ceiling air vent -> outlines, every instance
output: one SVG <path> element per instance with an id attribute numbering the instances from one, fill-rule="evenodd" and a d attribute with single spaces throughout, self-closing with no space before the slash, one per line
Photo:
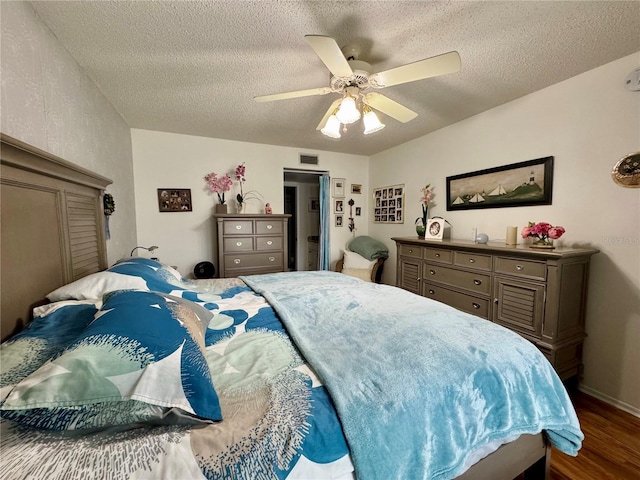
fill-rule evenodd
<path id="1" fill-rule="evenodd" d="M 319 161 L 318 160 L 318 156 L 316 155 L 310 155 L 300 154 L 299 159 L 300 157 L 300 164 L 311 165 L 318 165 Z"/>

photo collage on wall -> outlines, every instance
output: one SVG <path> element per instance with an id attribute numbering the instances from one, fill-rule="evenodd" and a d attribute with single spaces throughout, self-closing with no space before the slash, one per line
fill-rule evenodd
<path id="1" fill-rule="evenodd" d="M 373 200 L 374 204 L 374 223 L 404 223 L 404 184 L 374 188 L 373 191 L 374 196 Z"/>

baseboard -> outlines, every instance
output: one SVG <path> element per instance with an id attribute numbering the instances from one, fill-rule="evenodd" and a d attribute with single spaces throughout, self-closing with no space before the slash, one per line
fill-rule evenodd
<path id="1" fill-rule="evenodd" d="M 640 418 L 640 409 L 612 397 L 596 390 L 590 387 L 581 384 L 580 384 L 577 389 L 584 393 L 596 398 L 617 408 L 633 415 Z"/>

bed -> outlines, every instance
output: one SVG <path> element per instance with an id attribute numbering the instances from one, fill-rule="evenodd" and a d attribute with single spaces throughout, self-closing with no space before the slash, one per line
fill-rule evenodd
<path id="1" fill-rule="evenodd" d="M 542 479 L 548 474 L 550 444 L 573 456 L 581 446 L 582 434 L 569 397 L 553 369 L 532 345 L 505 329 L 433 301 L 390 286 L 368 283 L 333 272 L 295 272 L 228 279 L 186 280 L 170 267 L 148 259 L 125 258 L 106 269 L 97 261 L 93 271 L 73 277 L 73 269 L 51 282 L 14 298 L 2 296 L 3 334 L 9 337 L 0 347 L 0 477 L 5 478 L 330 479 L 375 479 L 514 478 L 521 474 Z M 16 182 L 4 167 L 16 151 L 2 148 L 3 240 L 10 237 L 3 220 L 13 206 L 4 204 L 4 186 L 45 184 L 51 173 L 25 160 L 30 178 Z M 20 155 L 44 161 L 48 155 L 19 144 Z M 99 205 L 105 182 L 101 181 L 88 187 Z M 70 263 L 62 234 L 61 265 Z M 96 232 L 98 251 L 104 251 L 103 238 Z M 100 211 L 96 207 L 96 228 L 101 230 Z M 33 319 L 26 320 L 22 311 L 33 310 Z M 17 144 L 3 136 L 3 143 Z M 28 268 L 40 268 L 35 260 Z"/>

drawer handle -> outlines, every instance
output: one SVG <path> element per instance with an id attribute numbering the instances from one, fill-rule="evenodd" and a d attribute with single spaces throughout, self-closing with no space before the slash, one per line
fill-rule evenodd
<path id="1" fill-rule="evenodd" d="M 236 241 L 236 246 L 240 247 L 241 245 L 242 247 L 242 242 L 238 241 L 237 243 Z"/>
<path id="2" fill-rule="evenodd" d="M 524 266 L 520 265 L 516 265 L 516 269 L 519 271 L 520 271 L 524 270 Z"/>
<path id="3" fill-rule="evenodd" d="M 413 253 L 413 250 L 411 249 L 408 250 L 409 253 Z"/>
<path id="4" fill-rule="evenodd" d="M 498 298 L 494 298 L 494 304 L 497 305 L 498 305 L 499 302 Z"/>
<path id="5" fill-rule="evenodd" d="M 475 263 L 475 260 L 473 259 L 469 259 L 469 263 Z"/>
<path id="6" fill-rule="evenodd" d="M 270 246 L 273 244 L 273 241 L 267 241 L 266 244 Z"/>
<path id="7" fill-rule="evenodd" d="M 272 262 L 276 261 L 275 260 L 275 257 L 269 257 L 269 261 Z"/>
<path id="8" fill-rule="evenodd" d="M 242 229 L 242 225 L 237 225 L 235 226 L 236 230 L 240 230 Z"/>
<path id="9" fill-rule="evenodd" d="M 429 294 L 434 295 L 435 293 L 435 291 L 433 289 L 429 289 Z"/>
<path id="10" fill-rule="evenodd" d="M 266 228 L 269 230 L 271 230 L 273 227 L 270 223 Z"/>
<path id="11" fill-rule="evenodd" d="M 473 302 L 475 303 L 472 303 L 473 308 L 476 309 L 480 309 L 480 304 Z"/>
<path id="12" fill-rule="evenodd" d="M 432 269 L 430 269 L 429 272 L 431 275 L 435 275 L 436 273 L 436 271 Z"/>
<path id="13" fill-rule="evenodd" d="M 415 279 L 417 280 L 415 281 L 420 282 L 421 281 L 421 277 L 419 277 Z"/>
<path id="14" fill-rule="evenodd" d="M 441 254 L 437 253 L 436 252 L 435 257 L 439 258 L 441 256 L 439 255 Z"/>
<path id="15" fill-rule="evenodd" d="M 234 259 L 234 263 L 236 264 L 240 264 L 241 262 L 241 260 L 239 258 L 235 258 L 237 259 Z"/>
<path id="16" fill-rule="evenodd" d="M 482 281 L 480 280 L 474 279 L 474 284 L 478 286 L 482 284 Z"/>

